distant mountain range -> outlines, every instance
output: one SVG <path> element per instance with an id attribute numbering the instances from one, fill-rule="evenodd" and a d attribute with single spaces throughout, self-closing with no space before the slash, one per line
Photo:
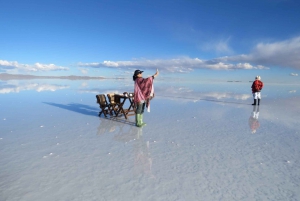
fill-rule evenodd
<path id="1" fill-rule="evenodd" d="M 81 76 L 69 75 L 71 76 L 39 76 L 31 75 L 17 74 L 13 74 L 1 73 L 0 76 L 0 80 L 12 80 L 29 79 L 60 79 L 77 80 L 81 80 L 98 79 L 113 79 L 111 78 L 99 77 Z M 114 78 L 117 79 L 124 79 L 122 78 Z"/>

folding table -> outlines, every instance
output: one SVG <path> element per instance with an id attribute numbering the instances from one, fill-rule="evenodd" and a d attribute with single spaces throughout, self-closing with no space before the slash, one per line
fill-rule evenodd
<path id="1" fill-rule="evenodd" d="M 128 116 L 135 115 L 134 100 L 133 102 L 134 95 L 133 93 L 129 93 L 125 92 L 122 94 L 116 94 L 114 95 L 115 101 L 118 107 L 117 111 L 116 112 L 116 116 L 120 115 L 118 114 L 123 114 L 127 120 Z M 124 106 L 127 100 L 129 101 L 129 106 L 128 108 L 124 108 Z"/>

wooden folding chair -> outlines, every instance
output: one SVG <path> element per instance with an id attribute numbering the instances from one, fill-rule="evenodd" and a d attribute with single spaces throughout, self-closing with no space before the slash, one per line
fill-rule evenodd
<path id="1" fill-rule="evenodd" d="M 100 111 L 98 116 L 101 116 L 102 112 L 106 118 L 108 116 L 105 116 L 109 113 L 111 113 L 110 110 L 110 106 L 107 101 L 105 95 L 106 94 L 98 94 L 100 95 L 96 95 L 97 103 L 99 104 L 101 111 Z"/>
<path id="2" fill-rule="evenodd" d="M 116 115 L 119 108 L 118 106 L 119 102 L 116 102 L 115 98 L 114 93 L 110 93 L 112 94 L 107 94 L 107 95 L 109 102 L 110 112 L 112 116 L 114 112 L 115 116 Z"/>

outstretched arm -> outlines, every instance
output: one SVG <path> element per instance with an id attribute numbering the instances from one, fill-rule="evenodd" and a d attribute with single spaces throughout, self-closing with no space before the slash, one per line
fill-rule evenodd
<path id="1" fill-rule="evenodd" d="M 159 72 L 157 68 L 156 72 L 152 77 L 154 78 L 159 75 Z"/>

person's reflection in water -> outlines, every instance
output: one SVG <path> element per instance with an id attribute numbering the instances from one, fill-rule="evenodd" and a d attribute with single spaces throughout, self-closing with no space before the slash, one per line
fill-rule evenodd
<path id="1" fill-rule="evenodd" d="M 129 132 L 123 132 L 116 135 L 114 137 L 115 140 L 120 141 L 124 143 L 128 143 L 133 145 L 134 161 L 134 173 L 138 175 L 143 174 L 144 174 L 152 178 L 153 177 L 154 179 L 154 177 L 152 173 L 152 160 L 150 152 L 150 145 L 149 141 L 145 142 L 143 139 L 142 128 L 131 126 L 128 127 L 131 128 L 127 131 Z"/>
<path id="2" fill-rule="evenodd" d="M 153 177 L 152 172 L 152 160 L 149 149 L 150 144 L 149 141 L 145 142 L 142 137 L 142 128 L 139 128 L 138 131 L 137 135 L 137 139 L 134 142 L 134 148 L 133 146 L 135 156 L 134 165 L 135 173 L 138 174 L 145 174 L 150 176 Z"/>
<path id="3" fill-rule="evenodd" d="M 256 133 L 257 130 L 260 126 L 260 124 L 258 120 L 259 114 L 259 106 L 254 105 L 253 108 L 253 110 L 250 117 L 249 118 L 249 124 L 251 131 L 252 134 Z"/>

